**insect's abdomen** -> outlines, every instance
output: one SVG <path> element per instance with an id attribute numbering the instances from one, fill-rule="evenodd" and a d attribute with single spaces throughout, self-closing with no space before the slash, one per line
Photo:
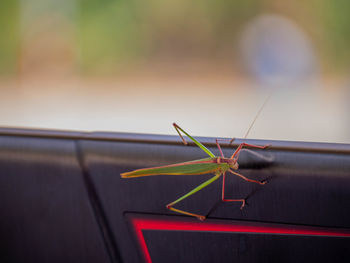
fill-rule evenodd
<path id="1" fill-rule="evenodd" d="M 121 174 L 123 178 L 139 177 L 143 176 L 160 175 L 198 175 L 202 174 L 213 173 L 219 170 L 224 170 L 226 171 L 229 167 L 227 163 L 223 163 L 219 164 L 215 162 L 208 162 L 199 160 L 197 161 L 193 161 L 185 163 L 178 164 L 158 167 L 149 168 L 136 170 L 129 172 Z M 211 160 L 209 159 L 203 159 L 206 160 Z"/>

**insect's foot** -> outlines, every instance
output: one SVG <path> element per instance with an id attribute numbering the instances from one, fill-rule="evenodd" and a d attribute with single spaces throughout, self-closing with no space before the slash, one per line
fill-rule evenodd
<path id="1" fill-rule="evenodd" d="M 272 146 L 271 144 L 266 144 L 268 145 L 264 145 L 262 149 L 265 149 Z"/>
<path id="2" fill-rule="evenodd" d="M 266 180 L 264 180 L 258 183 L 261 185 L 264 185 L 268 182 Z"/>
<path id="3" fill-rule="evenodd" d="M 235 139 L 236 138 L 232 138 L 229 143 L 229 145 L 231 145 Z"/>
<path id="4" fill-rule="evenodd" d="M 245 206 L 246 202 L 244 198 L 242 201 L 242 206 L 241 204 L 240 210 L 242 210 Z"/>

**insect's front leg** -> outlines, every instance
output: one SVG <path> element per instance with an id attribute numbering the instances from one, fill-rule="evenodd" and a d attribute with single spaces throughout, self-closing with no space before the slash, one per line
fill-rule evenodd
<path id="1" fill-rule="evenodd" d="M 245 143 L 241 143 L 237 148 L 233 154 L 230 158 L 232 159 L 235 158 L 237 160 L 241 151 L 244 146 L 255 148 L 264 149 L 270 146 L 271 145 L 266 145 L 262 146 L 258 145 L 254 145 Z"/>
<path id="2" fill-rule="evenodd" d="M 244 180 L 250 182 L 256 183 L 262 185 L 266 184 L 268 182 L 266 181 L 259 181 L 251 179 L 248 178 L 240 174 L 229 169 L 228 171 L 233 174 L 238 176 Z"/>
<path id="3" fill-rule="evenodd" d="M 222 151 L 221 147 L 219 143 L 221 141 L 229 141 L 230 146 L 231 145 L 235 138 L 231 138 L 233 139 L 216 139 L 216 143 L 221 155 L 221 157 L 225 158 L 224 157 L 224 155 Z"/>
<path id="4" fill-rule="evenodd" d="M 225 196 L 225 181 L 226 173 L 223 173 L 222 191 L 222 201 L 225 202 L 240 202 L 242 203 L 240 209 L 244 209 L 243 208 L 245 205 L 245 199 L 226 199 Z"/>

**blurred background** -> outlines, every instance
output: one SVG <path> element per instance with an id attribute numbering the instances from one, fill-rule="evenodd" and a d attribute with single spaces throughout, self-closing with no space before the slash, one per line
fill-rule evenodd
<path id="1" fill-rule="evenodd" d="M 350 28 L 350 1 L 313 0 L 309 1 L 248 0 L 242 1 L 204 0 L 200 1 L 164 0 L 1 0 L 0 5 L 0 127 L 18 127 L 67 130 L 130 132 L 164 134 L 177 134 L 171 125 L 174 121 L 193 135 L 219 137 L 243 137 L 257 112 L 268 96 L 272 94 L 247 138 L 283 140 L 350 143 Z"/>

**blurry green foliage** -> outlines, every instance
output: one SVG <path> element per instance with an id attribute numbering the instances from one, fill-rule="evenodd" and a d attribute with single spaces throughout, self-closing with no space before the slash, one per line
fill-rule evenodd
<path id="1" fill-rule="evenodd" d="M 99 65 L 111 66 L 159 56 L 181 56 L 187 57 L 192 55 L 209 56 L 225 52 L 228 47 L 232 52 L 235 35 L 242 23 L 259 12 L 259 4 L 254 0 L 235 2 L 221 0 L 217 1 L 213 0 L 193 1 L 179 0 L 175 1 L 165 0 L 150 0 L 146 2 L 141 0 L 80 0 L 79 11 L 79 30 L 80 64 L 83 70 L 98 70 Z"/>
<path id="2" fill-rule="evenodd" d="M 19 1 L 13 0 L 1 0 L 0 3 L 0 74 L 11 74 L 16 73 L 18 65 L 19 47 L 20 34 L 19 19 Z"/>
<path id="3" fill-rule="evenodd" d="M 135 16 L 136 9 L 132 7 L 132 1 L 96 0 L 80 0 L 80 4 L 78 8 L 78 20 L 79 28 L 78 45 L 80 49 L 80 65 L 83 71 L 93 69 L 98 70 L 99 65 L 106 67 L 121 63 L 129 60 L 138 55 L 142 46 L 140 35 L 139 24 Z"/>
<path id="4" fill-rule="evenodd" d="M 20 58 L 20 41 L 26 25 L 20 25 L 20 21 L 24 22 L 22 9 L 29 11 L 33 16 L 25 15 L 27 20 L 33 19 L 40 20 L 40 17 L 50 16 L 50 12 L 61 13 L 71 26 L 74 33 L 75 48 L 81 72 L 103 72 L 144 60 L 170 57 L 190 59 L 200 57 L 209 59 L 213 57 L 225 58 L 232 54 L 243 26 L 256 16 L 263 13 L 270 12 L 284 15 L 293 20 L 309 34 L 327 68 L 340 68 L 347 69 L 350 65 L 350 18 L 349 14 L 350 6 L 350 1 L 344 0 L 333 1 L 329 0 L 315 0 L 308 2 L 302 2 L 271 0 L 255 0 L 237 1 L 215 0 L 150 0 L 146 1 L 138 0 L 69 0 L 62 1 L 50 0 L 21 1 L 17 0 L 0 0 L 0 73 L 7 73 L 16 72 Z"/>
<path id="5" fill-rule="evenodd" d="M 324 45 L 325 49 L 324 53 L 325 53 L 330 64 L 336 67 L 340 68 L 344 68 L 347 70 L 350 65 L 350 19 L 350 1 L 346 0 L 339 0 L 335 1 L 327 0 L 323 0 L 315 3 L 321 7 L 320 25 L 323 29 L 322 39 L 320 39 Z"/>

